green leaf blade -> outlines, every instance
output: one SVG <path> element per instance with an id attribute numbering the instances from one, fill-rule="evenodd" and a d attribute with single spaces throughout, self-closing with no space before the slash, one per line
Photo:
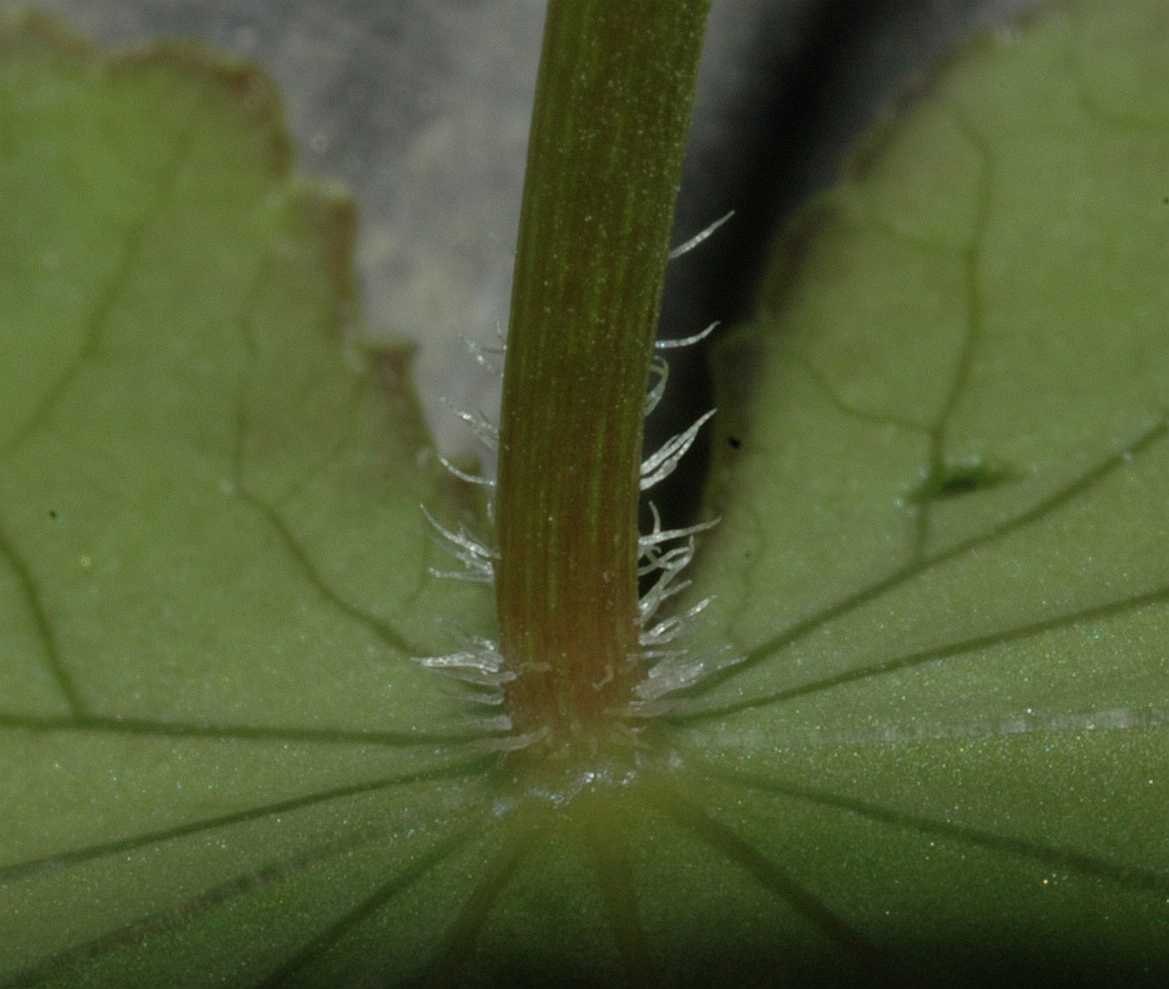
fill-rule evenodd
<path id="1" fill-rule="evenodd" d="M 1169 671 L 1162 646 L 1169 628 L 1169 442 L 1166 435 L 1169 215 L 1162 204 L 1169 135 L 1158 125 L 1161 90 L 1142 91 L 1138 121 L 1120 111 L 1111 79 L 1162 70 L 1155 56 L 1169 38 L 1158 5 L 1133 3 L 1119 16 L 1090 4 L 1067 4 L 1008 38 L 989 41 L 944 71 L 911 116 L 869 144 L 842 185 L 809 208 L 779 250 L 758 325 L 725 342 L 719 359 L 730 388 L 710 500 L 724 526 L 704 549 L 705 580 L 738 590 L 712 606 L 712 638 L 738 642 L 745 660 L 670 715 L 696 758 L 752 793 L 742 820 L 762 849 L 790 824 L 825 856 L 801 865 L 858 928 L 910 958 L 925 950 L 995 971 L 1000 964 L 1044 971 L 1163 971 L 1167 961 L 1158 930 L 1169 890 L 1169 848 L 1160 829 L 1169 749 Z M 744 400 L 739 384 L 742 367 L 753 367 L 753 388 Z"/>
<path id="2" fill-rule="evenodd" d="M 286 141 L 271 88 L 257 73 L 178 48 L 138 57 L 103 59 L 34 18 L 9 17 L 0 31 L 5 140 L 0 170 L 3 200 L 22 205 L 0 235 L 4 327 L 0 368 L 0 600 L 4 606 L 0 747 L 5 806 L 0 834 L 0 982 L 6 984 L 177 985 L 260 979 L 293 956 L 370 890 L 473 818 L 483 803 L 481 741 L 493 731 L 460 690 L 412 662 L 420 651 L 440 651 L 455 635 L 451 613 L 479 628 L 491 610 L 486 595 L 436 582 L 427 571 L 436 560 L 418 504 L 470 517 L 476 509 L 445 480 L 419 419 L 402 354 L 343 353 L 351 312 L 352 209 L 347 201 L 289 180 Z"/>

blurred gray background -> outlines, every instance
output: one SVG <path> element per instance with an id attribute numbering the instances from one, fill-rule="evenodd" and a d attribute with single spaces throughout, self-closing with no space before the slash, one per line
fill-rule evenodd
<path id="1" fill-rule="evenodd" d="M 474 444 L 440 399 L 493 414 L 499 386 L 469 360 L 459 335 L 490 341 L 506 319 L 527 132 L 544 12 L 545 0 L 92 0 L 32 0 L 24 5 L 64 15 L 82 33 L 116 45 L 137 45 L 158 37 L 194 38 L 265 66 L 282 88 L 304 170 L 345 183 L 359 200 L 362 222 L 358 261 L 363 286 L 365 320 L 377 333 L 410 337 L 419 343 L 418 383 L 424 406 L 441 448 L 449 454 L 473 450 Z M 715 319 L 732 321 L 749 316 L 759 265 L 783 215 L 816 186 L 830 180 L 851 142 L 965 34 L 975 30 L 1008 30 L 1009 18 L 1030 0 L 714 0 L 675 238 L 679 242 L 731 208 L 737 215 L 711 242 L 672 265 L 663 314 L 662 335 L 687 335 Z M 653 417 L 650 442 L 681 427 L 707 403 L 701 354 L 673 359 L 674 401 Z"/>

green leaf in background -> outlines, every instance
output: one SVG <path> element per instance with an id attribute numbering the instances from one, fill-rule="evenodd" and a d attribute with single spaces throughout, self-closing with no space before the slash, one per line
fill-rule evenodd
<path id="1" fill-rule="evenodd" d="M 711 637 L 733 642 L 745 661 L 674 715 L 691 750 L 729 787 L 726 817 L 825 899 L 848 925 L 876 943 L 994 965 L 996 954 L 1071 974 L 1163 973 L 1169 950 L 1169 539 L 1169 11 L 1162 2 L 1082 3 L 1060 7 L 1020 35 L 989 39 L 946 71 L 908 117 L 871 140 L 840 187 L 808 206 L 781 244 L 761 298 L 759 323 L 726 341 L 718 357 L 724 387 L 711 504 L 724 521 L 701 555 L 703 590 L 720 589 Z"/>
<path id="2" fill-rule="evenodd" d="M 101 59 L 34 19 L 13 18 L 0 32 L 0 543 L 0 979 L 35 983 L 59 972 L 63 985 L 178 985 L 184 978 L 232 984 L 266 960 L 282 961 L 317 934 L 335 894 L 344 909 L 448 840 L 433 824 L 480 799 L 471 782 L 448 783 L 458 766 L 478 758 L 457 741 L 486 731 L 451 685 L 410 660 L 488 618 L 490 598 L 429 577 L 427 566 L 444 563 L 419 513 L 420 501 L 453 522 L 460 512 L 418 418 L 402 352 L 368 360 L 341 347 L 351 308 L 350 263 L 353 217 L 348 201 L 289 180 L 287 145 L 272 91 L 256 73 L 177 48 L 141 57 Z M 216 906 L 237 901 L 249 909 L 216 916 Z"/>
<path id="3" fill-rule="evenodd" d="M 910 115 L 869 145 L 844 185 L 808 208 L 781 245 L 757 324 L 725 341 L 713 506 L 724 522 L 701 546 L 697 591 L 718 596 L 695 640 L 696 658 L 730 645 L 745 658 L 649 719 L 638 758 L 520 773 L 489 751 L 499 729 L 456 685 L 409 660 L 490 631 L 488 595 L 427 576 L 442 561 L 421 524 L 420 501 L 453 524 L 477 514 L 440 480 L 397 355 L 365 359 L 341 346 L 349 311 L 349 215 L 342 201 L 291 181 L 271 92 L 256 74 L 174 48 L 140 58 L 100 58 L 33 19 L 0 21 L 0 959 L 0 986 L 385 986 L 420 977 L 463 983 L 665 982 L 984 981 L 993 975 L 1158 984 L 1169 967 L 1169 658 L 1169 333 L 1169 14 L 1158 0 L 1103 6 L 1083 0 L 961 58 Z"/>

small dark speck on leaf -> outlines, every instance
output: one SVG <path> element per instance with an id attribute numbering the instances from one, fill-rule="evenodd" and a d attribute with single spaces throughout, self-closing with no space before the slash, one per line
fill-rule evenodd
<path id="1" fill-rule="evenodd" d="M 943 463 L 930 472 L 909 494 L 908 500 L 917 503 L 947 499 L 986 490 L 1017 479 L 1017 473 L 1006 465 L 977 456 L 970 458 Z"/>
<path id="2" fill-rule="evenodd" d="M 59 516 L 57 511 L 54 509 L 50 509 L 48 513 L 50 519 L 57 520 Z"/>
<path id="3" fill-rule="evenodd" d="M 737 450 L 741 448 L 743 442 L 738 437 L 731 435 L 733 436 L 728 436 L 727 441 L 730 447 Z"/>

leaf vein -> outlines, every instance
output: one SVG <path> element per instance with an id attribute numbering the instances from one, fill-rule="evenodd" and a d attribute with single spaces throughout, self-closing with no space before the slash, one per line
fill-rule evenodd
<path id="1" fill-rule="evenodd" d="M 255 985 L 252 989 L 273 989 L 286 984 L 300 972 L 320 959 L 348 934 L 441 863 L 455 854 L 470 841 L 477 831 L 474 827 L 464 827 L 449 835 L 400 874 L 379 886 L 377 890 L 322 931 L 276 970 Z"/>
<path id="2" fill-rule="evenodd" d="M 918 651 L 844 672 L 770 694 L 746 699 L 715 708 L 702 708 L 684 711 L 670 717 L 671 721 L 688 722 L 724 716 L 772 705 L 819 693 L 862 680 L 910 669 L 957 656 L 974 653 L 1033 637 L 1051 631 L 1109 618 L 1148 606 L 1169 602 L 1169 585 L 1141 594 L 1136 594 L 1047 619 Z"/>
<path id="3" fill-rule="evenodd" d="M 1008 853 L 1047 865 L 1110 881 L 1127 888 L 1163 896 L 1169 894 L 1169 874 L 1136 866 L 1125 865 L 1074 849 L 1049 845 L 966 825 L 938 820 L 798 784 L 762 779 L 753 775 L 706 765 L 702 771 L 726 782 L 844 811 L 925 835 L 938 836 L 996 851 Z"/>
<path id="4" fill-rule="evenodd" d="M 1169 421 L 1159 417 L 1132 442 L 1104 456 L 1081 474 L 1060 486 L 1028 508 L 990 526 L 981 532 L 921 560 L 913 560 L 792 625 L 751 649 L 740 663 L 710 677 L 702 685 L 707 690 L 774 656 L 828 623 L 874 601 L 933 569 L 1018 532 L 1033 524 L 1043 521 L 1120 470 L 1128 467 L 1169 433 Z"/>
<path id="5" fill-rule="evenodd" d="M 213 724 L 99 716 L 85 714 L 71 717 L 39 716 L 0 711 L 0 729 L 12 729 L 41 733 L 76 732 L 164 738 L 185 738 L 211 740 L 265 741 L 323 744 L 369 745 L 393 747 L 424 746 L 463 743 L 490 737 L 490 733 L 478 729 L 464 733 L 397 732 L 369 730 L 306 728 L 291 726 L 217 725 Z"/>
<path id="6" fill-rule="evenodd" d="M 467 961 L 496 901 L 504 892 L 522 863 L 542 837 L 551 828 L 551 821 L 526 816 L 513 823 L 511 831 L 503 845 L 488 864 L 486 870 L 447 930 L 442 946 L 432 962 L 428 974 L 422 981 L 428 984 L 443 986 L 457 984 L 457 974 Z"/>
<path id="7" fill-rule="evenodd" d="M 38 637 L 42 644 L 42 655 L 45 666 L 55 682 L 73 717 L 80 717 L 86 713 L 87 707 L 80 690 L 61 655 L 59 645 L 35 579 L 29 566 L 10 539 L 2 526 L 0 526 L 0 554 L 7 562 L 16 579 Z"/>
<path id="8" fill-rule="evenodd" d="M 357 850 L 376 841 L 388 832 L 385 826 L 366 829 L 243 873 L 168 908 L 158 911 L 86 941 L 78 943 L 44 958 L 3 984 L 6 989 L 35 985 L 62 974 L 64 970 L 93 962 L 116 951 L 142 946 L 148 939 L 181 929 L 185 923 L 239 898 L 308 871 L 340 855 Z"/>
<path id="9" fill-rule="evenodd" d="M 172 154 L 160 171 L 159 178 L 147 207 L 127 232 L 118 263 L 101 289 L 84 323 L 81 344 L 76 354 L 40 399 L 25 421 L 19 425 L 0 449 L 0 461 L 11 458 L 48 419 L 85 366 L 95 355 L 113 312 L 131 284 L 133 274 L 143 258 L 147 233 L 160 218 L 166 206 L 173 198 L 179 178 L 190 155 L 197 130 L 197 120 L 192 114 L 192 119 L 179 136 Z"/>
<path id="10" fill-rule="evenodd" d="M 328 789 L 260 806 L 124 838 L 89 845 L 0 867 L 0 882 L 10 882 L 48 873 L 111 855 L 121 854 L 188 836 L 274 816 L 337 800 L 345 799 L 408 784 L 469 776 L 488 765 L 488 758 L 481 756 L 473 760 L 449 763 L 436 767 Z"/>
<path id="11" fill-rule="evenodd" d="M 249 487 L 246 481 L 246 440 L 250 427 L 248 412 L 249 383 L 254 373 L 257 350 L 252 324 L 261 286 L 266 282 L 266 263 L 260 266 L 238 319 L 240 334 L 245 346 L 246 358 L 241 374 L 236 408 L 232 461 L 233 481 L 238 497 L 258 514 L 277 536 L 286 553 L 296 565 L 304 578 L 324 601 L 347 618 L 360 624 L 373 634 L 385 645 L 402 656 L 421 656 L 425 651 L 409 641 L 390 624 L 350 602 L 330 586 L 278 508 Z"/>
<path id="12" fill-rule="evenodd" d="M 762 887 L 786 900 L 792 907 L 824 935 L 870 965 L 880 959 L 880 953 L 864 936 L 849 925 L 818 897 L 731 829 L 706 813 L 701 807 L 692 803 L 672 788 L 656 787 L 645 790 L 646 801 L 660 810 L 714 851 L 741 868 Z"/>

